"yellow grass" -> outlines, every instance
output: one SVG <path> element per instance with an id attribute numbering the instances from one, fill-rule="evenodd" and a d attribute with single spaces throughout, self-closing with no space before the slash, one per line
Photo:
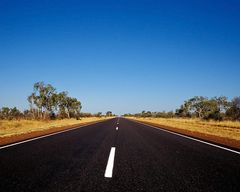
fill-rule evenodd
<path id="1" fill-rule="evenodd" d="M 152 123 L 165 126 L 186 130 L 193 132 L 198 132 L 200 133 L 212 135 L 226 138 L 233 139 L 240 141 L 240 122 L 228 121 L 220 121 L 222 122 L 214 121 L 205 121 L 198 119 L 193 119 L 173 118 L 168 118 L 170 119 L 162 118 L 131 118 L 133 119 L 148 123 Z"/>
<path id="2" fill-rule="evenodd" d="M 80 120 L 73 119 L 53 120 L 46 121 L 32 120 L 0 120 L 0 137 L 5 137 L 9 136 L 22 134 L 24 133 L 28 133 L 36 131 L 40 131 L 53 128 L 56 127 L 61 127 L 71 125 L 80 124 L 108 119 L 104 117 L 100 118 L 96 117 L 86 117 L 88 118 L 83 118 Z"/>

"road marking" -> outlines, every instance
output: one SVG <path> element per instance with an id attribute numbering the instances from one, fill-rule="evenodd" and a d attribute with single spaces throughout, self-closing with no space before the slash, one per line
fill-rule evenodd
<path id="1" fill-rule="evenodd" d="M 114 163 L 115 151 L 115 147 L 112 147 L 110 151 L 110 156 L 109 154 L 108 162 L 106 168 L 104 177 L 105 176 L 107 178 L 112 178 L 113 169 Z"/>
<path id="2" fill-rule="evenodd" d="M 119 122 L 116 123 L 119 124 Z"/>
<path id="3" fill-rule="evenodd" d="M 0 150 L 6 148 L 7 148 L 18 145 L 29 142 L 40 139 L 52 136 L 66 132 L 75 130 L 76 129 L 77 129 L 88 126 L 98 123 L 101 123 L 99 122 L 94 122 L 96 123 L 87 124 L 89 125 L 84 125 L 77 127 L 66 130 L 61 131 L 53 133 L 46 135 L 41 136 L 30 139 L 29 139 L 22 141 L 7 145 L 3 146 L 0 147 Z"/>
<path id="4" fill-rule="evenodd" d="M 118 127 L 116 127 L 117 132 L 118 131 Z"/>
<path id="5" fill-rule="evenodd" d="M 140 122 L 133 120 L 131 121 L 133 121 L 140 124 L 151 127 L 152 128 L 166 132 L 182 137 L 195 141 L 205 144 L 221 149 L 231 152 L 235 153 L 240 155 L 240 152 L 235 150 L 234 150 L 224 147 L 211 143 L 201 140 L 188 136 L 187 136 L 177 133 L 167 130 L 157 127 L 150 125 Z"/>

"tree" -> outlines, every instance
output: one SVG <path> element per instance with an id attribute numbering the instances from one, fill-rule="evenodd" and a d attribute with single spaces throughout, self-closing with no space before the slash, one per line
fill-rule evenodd
<path id="1" fill-rule="evenodd" d="M 56 90 L 52 85 L 48 84 L 46 85 L 42 82 L 38 82 L 37 84 L 36 82 L 34 86 L 35 94 L 38 93 L 38 96 L 37 96 L 39 100 L 41 105 L 40 105 L 43 110 L 44 108 L 44 117 L 43 117 L 45 120 L 47 113 L 53 112 L 53 107 L 54 107 L 56 103 L 54 101 L 53 96 Z"/>
<path id="2" fill-rule="evenodd" d="M 81 107 L 82 109 L 81 102 L 79 101 L 75 98 L 68 97 L 66 98 L 67 100 L 66 104 L 67 103 L 66 107 L 68 116 L 69 119 L 71 116 L 75 117 L 79 118 L 78 117 L 80 113 Z"/>
<path id="3" fill-rule="evenodd" d="M 188 101 L 184 101 L 184 104 L 180 106 L 180 108 L 176 110 L 176 116 L 183 117 L 190 117 L 192 116 L 191 112 L 192 104 L 190 100 L 186 100 Z"/>
<path id="4" fill-rule="evenodd" d="M 61 91 L 58 95 L 58 102 L 59 114 L 61 118 L 65 118 L 63 117 L 68 116 L 69 119 L 70 117 L 69 113 L 68 115 L 66 111 L 66 110 L 68 93 L 64 91 L 62 93 Z"/>
<path id="5" fill-rule="evenodd" d="M 230 102 L 229 106 L 230 106 L 226 112 L 226 116 L 232 120 L 240 120 L 240 97 L 236 97 Z"/>
<path id="6" fill-rule="evenodd" d="M 211 119 L 218 120 L 220 120 L 218 121 L 223 120 L 224 116 L 225 118 L 225 113 L 229 106 L 229 102 L 227 101 L 227 97 L 222 96 L 220 97 L 215 97 L 207 101 L 208 107 L 208 112 L 206 117 L 205 115 L 205 119 Z"/>
<path id="7" fill-rule="evenodd" d="M 215 101 L 216 100 L 218 107 L 218 108 L 220 112 L 221 113 L 225 113 L 226 111 L 229 107 L 229 105 L 228 98 L 224 96 L 219 96 L 221 97 L 214 97 Z"/>
<path id="8" fill-rule="evenodd" d="M 197 114 L 195 115 L 199 118 L 203 118 L 207 110 L 206 107 L 206 103 L 208 99 L 205 97 L 200 96 L 196 96 L 194 97 L 189 100 L 190 108 L 190 109 L 192 113 Z"/>
<path id="9" fill-rule="evenodd" d="M 102 116 L 102 112 L 99 112 L 94 115 L 97 117 L 101 117 Z"/>
<path id="10" fill-rule="evenodd" d="M 34 93 L 33 93 L 29 96 L 28 96 L 27 100 L 28 100 L 30 107 L 30 113 L 35 120 L 36 118 L 37 113 L 36 115 L 36 109 L 35 111 L 34 106 L 36 98 L 34 97 L 36 97 Z"/>
<path id="11" fill-rule="evenodd" d="M 6 107 L 2 107 L 1 112 L 1 118 L 4 119 L 8 119 L 10 112 L 10 108 Z"/>
<path id="12" fill-rule="evenodd" d="M 38 111 L 38 115 L 36 115 L 40 118 L 46 119 L 49 114 L 53 113 L 54 109 L 55 108 L 56 108 L 57 103 L 57 99 L 56 90 L 52 85 L 48 84 L 45 85 L 44 82 L 38 82 L 34 84 L 34 92 L 28 97 L 28 101 L 30 105 L 30 109 L 33 113 L 34 110 L 33 111 L 34 107 L 33 104 L 37 107 Z M 35 116 L 34 112 L 33 114 L 34 118 Z"/>
<path id="13" fill-rule="evenodd" d="M 143 117 L 151 117 L 152 115 L 151 111 L 147 111 L 147 112 L 143 114 Z"/>
<path id="14" fill-rule="evenodd" d="M 111 111 L 107 111 L 106 114 L 106 116 L 112 116 L 112 112 Z"/>
<path id="15" fill-rule="evenodd" d="M 17 119 L 21 118 L 23 115 L 20 110 L 19 110 L 15 107 L 11 108 L 7 107 L 2 107 L 2 109 L 0 111 L 0 119 L 9 119 L 7 120 Z"/>
<path id="16" fill-rule="evenodd" d="M 22 114 L 21 114 L 20 110 L 19 110 L 15 107 L 14 107 L 10 109 L 10 113 L 8 118 L 11 119 L 17 119 L 21 118 Z"/>
<path id="17" fill-rule="evenodd" d="M 195 117 L 193 116 L 203 119 L 207 119 L 222 120 L 224 117 L 229 104 L 228 103 L 227 98 L 223 96 L 219 97 L 216 97 L 209 99 L 207 97 L 197 96 L 196 96 L 184 102 L 184 104 L 179 107 L 181 108 L 176 110 L 176 115 L 182 117 Z"/>
<path id="18" fill-rule="evenodd" d="M 75 98 L 69 97 L 67 92 L 62 92 L 57 95 L 57 103 L 59 110 L 59 112 L 61 116 L 65 116 L 65 114 L 66 114 L 68 118 L 75 117 L 81 116 L 80 115 L 80 111 L 82 107 L 81 102 L 79 101 Z"/>
<path id="19" fill-rule="evenodd" d="M 28 118 L 38 119 L 55 118 L 57 113 L 62 118 L 69 117 L 67 118 L 76 117 L 76 118 L 80 117 L 80 112 L 82 107 L 81 103 L 77 98 L 69 97 L 67 92 L 63 91 L 64 92 L 57 93 L 56 89 L 52 85 L 48 84 L 44 84 L 44 82 L 36 82 L 33 87 L 33 92 L 27 98 L 30 108 L 29 110 L 25 110 L 23 113 L 15 107 L 13 108 L 3 107 L 0 110 L 0 119 L 14 119 L 12 118 L 18 119 L 23 117 Z M 92 114 L 89 115 L 92 116 Z M 101 114 L 98 115 L 101 116 Z"/>

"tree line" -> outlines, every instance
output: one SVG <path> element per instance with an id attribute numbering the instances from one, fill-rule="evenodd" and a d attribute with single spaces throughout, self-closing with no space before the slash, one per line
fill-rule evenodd
<path id="1" fill-rule="evenodd" d="M 33 91 L 27 98 L 30 108 L 27 110 L 21 111 L 15 107 L 11 108 L 7 107 L 2 107 L 0 110 L 0 119 L 20 119 L 24 118 L 25 119 L 44 119 L 42 120 L 59 118 L 61 119 L 66 118 L 74 118 L 78 119 L 82 117 L 99 117 L 103 116 L 101 111 L 96 114 L 86 113 L 82 113 L 81 110 L 82 106 L 80 101 L 76 98 L 69 96 L 67 91 L 63 91 L 58 93 L 54 87 L 50 84 L 46 84 L 43 82 L 36 82 L 33 87 Z M 111 111 L 106 112 L 106 116 L 111 116 L 113 115 Z"/>
<path id="2" fill-rule="evenodd" d="M 237 97 L 233 98 L 230 102 L 225 96 L 209 98 L 201 96 L 196 96 L 194 97 L 189 99 L 185 101 L 184 102 L 175 112 L 172 111 L 168 112 L 164 112 L 166 111 L 160 112 L 143 111 L 140 113 L 132 114 L 128 113 L 123 116 L 147 117 L 154 117 L 171 118 L 175 117 L 192 118 L 197 118 L 206 120 L 210 120 L 211 119 L 220 121 L 225 120 L 227 120 L 240 121 L 240 97 Z"/>
<path id="3" fill-rule="evenodd" d="M 57 114 L 59 117 L 64 118 L 68 118 L 75 117 L 79 116 L 80 111 L 82 107 L 81 102 L 77 99 L 73 97 L 68 96 L 68 92 L 64 91 L 59 93 L 56 90 L 52 85 L 48 84 L 44 84 L 44 82 L 38 82 L 34 84 L 34 90 L 33 92 L 27 99 L 30 105 L 30 111 L 29 111 L 32 116 L 33 119 L 44 119 L 53 118 Z"/>

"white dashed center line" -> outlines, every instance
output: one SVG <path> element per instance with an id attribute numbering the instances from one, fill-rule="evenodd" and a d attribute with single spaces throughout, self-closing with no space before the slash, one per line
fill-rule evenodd
<path id="1" fill-rule="evenodd" d="M 113 169 L 114 163 L 115 151 L 115 147 L 112 147 L 110 153 L 108 161 L 105 172 L 105 175 L 103 175 L 107 178 L 112 178 Z"/>
<path id="2" fill-rule="evenodd" d="M 118 131 L 118 127 L 116 127 L 117 132 Z"/>

